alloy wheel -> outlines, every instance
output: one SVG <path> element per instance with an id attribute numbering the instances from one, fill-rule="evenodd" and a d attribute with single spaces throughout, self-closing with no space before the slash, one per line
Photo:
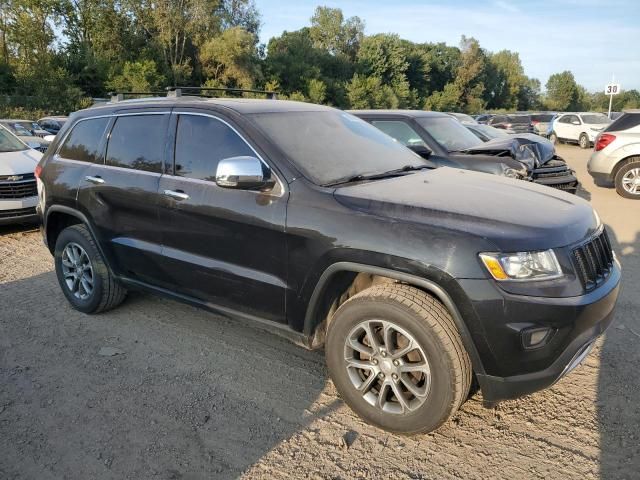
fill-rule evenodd
<path id="1" fill-rule="evenodd" d="M 78 243 L 68 243 L 65 247 L 62 253 L 61 262 L 64 281 L 70 292 L 77 298 L 82 300 L 86 300 L 92 295 L 94 287 L 94 274 L 92 264 L 86 251 Z"/>
<path id="2" fill-rule="evenodd" d="M 418 409 L 426 400 L 429 394 L 431 385 L 431 370 L 425 352 L 412 334 L 395 324 L 385 320 L 366 320 L 355 326 L 345 340 L 344 359 L 348 376 L 353 386 L 370 405 L 387 413 L 404 414 Z"/>
<path id="3" fill-rule="evenodd" d="M 631 194 L 636 195 L 640 195 L 640 168 L 633 168 L 624 174 L 622 178 L 622 185 L 625 191 Z"/>

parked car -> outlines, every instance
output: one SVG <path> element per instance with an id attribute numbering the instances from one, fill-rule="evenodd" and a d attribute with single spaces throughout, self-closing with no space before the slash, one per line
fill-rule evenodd
<path id="1" fill-rule="evenodd" d="M 530 115 L 531 121 L 533 128 L 533 133 L 546 137 L 548 128 L 550 123 L 554 117 L 555 113 L 553 112 L 544 112 L 540 113 L 533 113 Z"/>
<path id="2" fill-rule="evenodd" d="M 505 136 L 486 143 L 467 129 L 471 125 L 464 125 L 454 120 L 446 114 L 436 112 L 405 110 L 363 110 L 350 112 L 380 129 L 401 143 L 427 158 L 437 166 L 444 166 L 460 168 L 525 180 L 560 189 L 573 193 L 577 192 L 578 181 L 574 173 L 567 165 L 565 161 L 556 155 L 553 146 L 536 136 L 520 139 L 515 136 Z M 521 149 L 522 144 L 530 146 Z"/>
<path id="3" fill-rule="evenodd" d="M 629 110 L 608 126 L 596 137 L 594 150 L 586 166 L 590 174 L 599 185 L 608 185 L 613 183 L 618 194 L 626 198 L 640 200 L 640 110 Z"/>
<path id="4" fill-rule="evenodd" d="M 37 123 L 41 128 L 49 133 L 55 136 L 67 120 L 69 118 L 65 116 L 54 116 L 52 117 L 46 117 L 39 119 Z"/>
<path id="5" fill-rule="evenodd" d="M 553 121 L 552 126 L 552 131 L 549 138 L 553 143 L 560 142 L 575 143 L 584 149 L 590 148 L 593 144 L 598 133 L 611 123 L 607 116 L 601 113 L 596 113 L 583 112 L 579 113 L 566 113 L 558 115 Z"/>
<path id="6" fill-rule="evenodd" d="M 492 114 L 482 114 L 475 116 L 475 120 L 480 124 L 487 124 L 490 119 L 495 115 Z"/>
<path id="7" fill-rule="evenodd" d="M 446 114 L 451 116 L 455 118 L 459 121 L 464 124 L 476 124 L 478 123 L 474 118 L 467 114 L 454 112 L 446 112 Z"/>
<path id="8" fill-rule="evenodd" d="M 7 129 L 0 125 L 0 226 L 12 223 L 25 223 L 39 220 L 36 211 L 36 206 L 38 202 L 34 169 L 43 154 L 29 147 Z"/>
<path id="9" fill-rule="evenodd" d="M 37 168 L 44 239 L 52 254 L 61 290 L 73 308 L 86 313 L 98 313 L 119 306 L 129 289 L 144 289 L 220 312 L 231 318 L 251 319 L 310 348 L 324 346 L 329 373 L 342 399 L 367 421 L 394 432 L 415 433 L 434 430 L 449 419 L 469 395 L 472 379 L 477 382 L 487 404 L 524 395 L 551 385 L 578 365 L 612 321 L 621 275 L 604 227 L 589 203 L 578 197 L 529 183 L 452 168 L 431 169 L 431 164 L 370 125 L 343 111 L 311 104 L 278 100 L 175 98 L 168 97 L 115 103 L 78 112 L 70 118 Z"/>
<path id="10" fill-rule="evenodd" d="M 617 120 L 624 112 L 611 112 L 609 117 L 611 121 Z"/>
<path id="11" fill-rule="evenodd" d="M 530 116 L 521 114 L 516 114 L 504 115 L 500 114 L 492 117 L 487 123 L 487 124 L 496 128 L 512 130 L 516 133 L 534 133 L 533 127 Z"/>
<path id="12" fill-rule="evenodd" d="M 0 119 L 0 124 L 17 136 L 30 147 L 40 151 L 41 152 L 45 152 L 49 146 L 50 142 L 44 139 L 43 137 L 50 134 L 48 132 L 40 129 L 36 122 L 26 120 L 4 119 Z"/>

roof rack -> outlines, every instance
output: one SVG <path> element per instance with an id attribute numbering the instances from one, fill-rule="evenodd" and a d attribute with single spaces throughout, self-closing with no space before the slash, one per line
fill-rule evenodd
<path id="1" fill-rule="evenodd" d="M 125 100 L 125 96 L 134 95 L 165 95 L 168 93 L 164 91 L 158 91 L 136 92 L 130 92 L 109 92 L 107 96 L 110 96 L 111 102 L 117 102 Z"/>
<path id="2" fill-rule="evenodd" d="M 261 94 L 266 95 L 267 99 L 277 99 L 277 92 L 273 91 L 250 89 L 228 88 L 198 87 L 186 86 L 171 86 L 166 88 L 167 97 L 181 97 L 184 91 L 194 91 L 202 92 L 204 91 L 236 93 L 244 93 Z"/>

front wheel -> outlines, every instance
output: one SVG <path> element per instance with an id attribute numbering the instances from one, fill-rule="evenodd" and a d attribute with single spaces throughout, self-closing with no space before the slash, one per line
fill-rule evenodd
<path id="1" fill-rule="evenodd" d="M 469 393 L 472 372 L 471 363 L 452 318 L 444 306 L 435 298 L 416 288 L 401 284 L 383 284 L 363 291 L 346 301 L 337 311 L 328 329 L 325 350 L 330 375 L 341 397 L 355 412 L 367 421 L 389 431 L 407 434 L 430 432 L 438 428 L 456 412 Z"/>
<path id="2" fill-rule="evenodd" d="M 617 171 L 614 181 L 616 190 L 619 195 L 626 198 L 640 200 L 640 158 L 636 157 L 631 159 Z"/>
<path id="3" fill-rule="evenodd" d="M 550 142 L 555 145 L 559 143 L 559 140 L 555 132 L 552 132 L 549 137 Z"/>
<path id="4" fill-rule="evenodd" d="M 583 133 L 583 134 L 580 135 L 579 140 L 579 146 L 583 149 L 587 149 L 590 147 L 590 143 L 589 139 L 587 135 Z"/>
<path id="5" fill-rule="evenodd" d="M 75 309 L 85 313 L 99 313 L 116 307 L 124 300 L 127 292 L 115 279 L 109 270 L 91 234 L 84 225 L 74 225 L 63 230 L 57 238 L 54 254 L 54 259 L 56 274 L 61 288 L 68 301 Z"/>

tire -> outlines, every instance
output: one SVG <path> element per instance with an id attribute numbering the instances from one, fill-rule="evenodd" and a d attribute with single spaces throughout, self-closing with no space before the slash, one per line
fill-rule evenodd
<path id="1" fill-rule="evenodd" d="M 115 308 L 123 302 L 127 293 L 126 289 L 119 285 L 108 268 L 91 234 L 84 225 L 74 225 L 63 230 L 57 238 L 54 253 L 54 261 L 57 278 L 63 293 L 73 308 L 87 314 L 95 314 Z"/>
<path id="2" fill-rule="evenodd" d="M 559 139 L 554 131 L 549 136 L 549 141 L 550 139 L 551 143 L 555 145 L 560 143 Z"/>
<path id="3" fill-rule="evenodd" d="M 328 328 L 325 349 L 326 359 L 330 375 L 341 397 L 356 413 L 368 422 L 389 431 L 404 434 L 416 434 L 434 431 L 448 420 L 466 399 L 470 390 L 472 375 L 471 363 L 451 315 L 437 299 L 416 288 L 404 284 L 391 283 L 371 287 L 355 295 L 340 306 Z M 411 336 L 415 346 L 403 356 L 398 356 L 406 346 Z M 370 335 L 374 336 L 380 348 L 371 349 Z M 390 331 L 389 342 L 383 340 L 382 331 Z M 407 367 L 422 371 L 407 374 Z M 410 381 L 416 396 L 406 386 Z M 395 394 L 398 388 L 404 402 Z M 399 366 L 394 366 L 393 358 L 398 359 Z M 382 389 L 384 393 L 382 402 L 379 394 Z M 429 371 L 428 381 L 425 369 Z"/>
<path id="4" fill-rule="evenodd" d="M 616 173 L 614 180 L 616 190 L 619 195 L 625 198 L 631 199 L 640 200 L 640 157 L 635 157 L 626 161 L 626 162 Z"/>
<path id="5" fill-rule="evenodd" d="M 587 149 L 591 147 L 590 142 L 588 136 L 584 133 L 582 133 L 579 138 L 578 145 L 579 143 L 580 148 L 585 149 Z"/>

